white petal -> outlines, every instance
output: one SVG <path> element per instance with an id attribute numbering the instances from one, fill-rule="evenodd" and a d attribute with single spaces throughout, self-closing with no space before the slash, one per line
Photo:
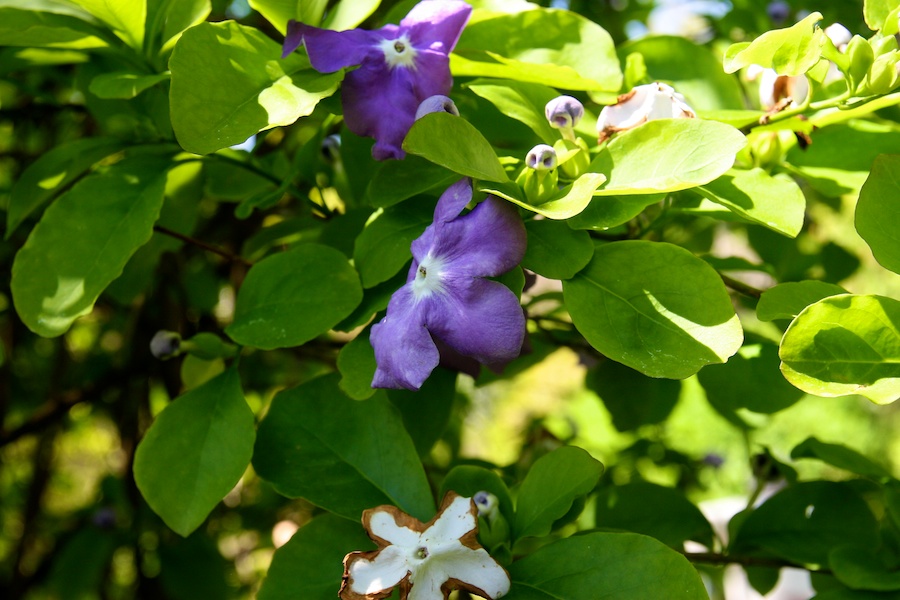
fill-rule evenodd
<path id="1" fill-rule="evenodd" d="M 482 548 L 475 550 L 458 544 L 457 547 L 440 555 L 440 570 L 445 573 L 447 577 L 459 580 L 482 591 L 490 598 L 496 599 L 508 592 L 510 587 L 510 580 L 506 571 Z"/>
<path id="2" fill-rule="evenodd" d="M 440 561 L 436 560 L 429 560 L 420 565 L 413 574 L 411 578 L 412 586 L 407 600 L 443 600 L 444 596 L 441 586 L 449 577 L 441 567 Z"/>
<path id="3" fill-rule="evenodd" d="M 387 546 L 372 561 L 365 558 L 357 558 L 349 565 L 350 587 L 352 591 L 360 595 L 374 594 L 390 588 L 398 584 L 409 572 L 408 555 L 401 549 L 394 546 Z"/>
<path id="4" fill-rule="evenodd" d="M 422 534 L 421 543 L 426 547 L 430 548 L 444 544 L 453 540 L 457 540 L 476 527 L 477 523 L 476 517 L 472 513 L 472 502 L 470 498 L 457 496 L 441 514 L 437 521 Z"/>
<path id="5" fill-rule="evenodd" d="M 387 511 L 381 510 L 373 512 L 369 520 L 368 528 L 371 533 L 393 545 L 406 548 L 415 548 L 419 546 L 420 534 L 410 528 L 398 525 L 393 514 Z"/>

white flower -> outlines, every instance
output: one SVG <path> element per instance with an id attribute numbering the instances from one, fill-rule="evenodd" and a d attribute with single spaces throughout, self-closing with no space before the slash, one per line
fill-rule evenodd
<path id="1" fill-rule="evenodd" d="M 696 114 L 686 102 L 684 97 L 667 84 L 657 82 L 634 87 L 630 92 L 619 97 L 617 104 L 604 107 L 598 117 L 597 128 L 600 143 L 616 132 L 631 129 L 650 120 L 666 118 L 695 118 Z"/>
<path id="2" fill-rule="evenodd" d="M 830 39 L 832 43 L 840 52 L 844 52 L 848 44 L 852 38 L 852 34 L 846 27 L 839 23 L 833 23 L 824 29 L 826 36 Z"/>
<path id="3" fill-rule="evenodd" d="M 376 551 L 349 553 L 344 560 L 344 575 L 340 595 L 343 600 L 374 600 L 387 597 L 393 588 L 399 585 L 401 600 L 446 600 L 453 589 L 464 590 L 494 600 L 508 592 L 510 585 L 509 575 L 477 542 L 477 508 L 472 500 L 448 491 L 438 514 L 429 523 L 424 524 L 393 506 L 387 505 L 364 511 L 362 521 L 369 535 L 379 547 Z"/>
<path id="4" fill-rule="evenodd" d="M 791 103 L 802 104 L 809 93 L 809 83 L 805 75 L 789 76 L 779 75 L 772 69 L 763 69 L 759 77 L 759 98 L 761 107 L 769 111 L 776 107 L 780 102 L 785 101 L 783 107 Z"/>

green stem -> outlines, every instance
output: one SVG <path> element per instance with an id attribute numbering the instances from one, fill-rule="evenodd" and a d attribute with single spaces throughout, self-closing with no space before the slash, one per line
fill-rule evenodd
<path id="1" fill-rule="evenodd" d="M 866 101 L 851 107 L 845 108 L 840 108 L 812 118 L 811 123 L 817 127 L 823 127 L 831 124 L 848 120 L 857 117 L 867 115 L 875 111 L 900 103 L 900 91 L 890 94 Z"/>

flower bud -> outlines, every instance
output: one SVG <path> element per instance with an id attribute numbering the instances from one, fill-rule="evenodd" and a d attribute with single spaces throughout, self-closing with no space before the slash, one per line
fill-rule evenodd
<path id="1" fill-rule="evenodd" d="M 539 144 L 532 148 L 528 153 L 526 157 L 526 164 L 529 168 L 540 171 L 548 171 L 557 167 L 557 154 L 553 147 L 545 144 Z"/>
<path id="2" fill-rule="evenodd" d="M 850 31 L 846 27 L 839 23 L 833 23 L 824 29 L 825 34 L 830 39 L 832 43 L 840 52 L 844 52 L 852 37 L 853 37 Z"/>
<path id="3" fill-rule="evenodd" d="M 445 112 L 459 117 L 459 112 L 453 100 L 446 96 L 440 95 L 434 95 L 422 101 L 418 107 L 415 116 L 415 121 L 427 114 L 437 112 Z"/>
<path id="4" fill-rule="evenodd" d="M 858 35 L 852 37 L 848 44 L 844 45 L 846 53 L 849 58 L 849 65 L 847 74 L 849 75 L 853 91 L 861 85 L 874 61 L 875 57 L 872 47 L 865 39 Z"/>
<path id="5" fill-rule="evenodd" d="M 164 360 L 178 356 L 181 349 L 181 337 L 178 333 L 164 330 L 159 330 L 153 337 L 150 343 L 150 350 L 154 357 Z"/>
<path id="6" fill-rule="evenodd" d="M 478 512 L 478 516 L 492 521 L 497 515 L 499 510 L 498 505 L 498 498 L 492 493 L 485 491 L 480 491 L 473 495 L 473 500 L 476 506 Z"/>
<path id="7" fill-rule="evenodd" d="M 897 85 L 900 74 L 898 71 L 898 53 L 884 54 L 877 57 L 870 68 L 865 82 L 862 87 L 867 93 L 876 94 L 886 94 Z"/>
<path id="8" fill-rule="evenodd" d="M 629 93 L 619 96 L 617 104 L 604 107 L 599 116 L 597 126 L 599 142 L 603 141 L 616 132 L 631 129 L 650 120 L 666 118 L 695 118 L 696 114 L 686 102 L 684 97 L 667 84 L 657 82 L 634 87 Z"/>
<path id="9" fill-rule="evenodd" d="M 769 3 L 766 10 L 769 17 L 775 25 L 780 25 L 785 23 L 790 18 L 791 12 L 791 8 L 789 4 L 783 0 L 777 0 Z"/>
<path id="10" fill-rule="evenodd" d="M 545 109 L 545 115 L 551 126 L 555 128 L 563 130 L 573 128 L 580 121 L 584 114 L 584 108 L 581 102 L 570 96 L 564 95 L 555 98 L 546 104 Z"/>

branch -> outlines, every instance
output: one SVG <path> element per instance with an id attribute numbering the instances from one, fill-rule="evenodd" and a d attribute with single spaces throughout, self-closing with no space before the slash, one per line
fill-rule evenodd
<path id="1" fill-rule="evenodd" d="M 722 273 L 718 274 L 726 286 L 737 292 L 755 299 L 759 300 L 763 291 L 753 287 L 738 280 L 732 278 Z"/>
<path id="2" fill-rule="evenodd" d="M 249 267 L 254 263 L 237 255 L 231 253 L 221 248 L 216 247 L 191 237 L 172 230 L 160 225 L 154 225 L 153 229 L 157 232 L 180 240 L 186 243 L 194 245 L 224 258 L 232 262 L 236 262 Z"/>
<path id="3" fill-rule="evenodd" d="M 737 564 L 745 567 L 784 568 L 791 568 L 800 569 L 820 574 L 829 574 L 832 572 L 828 569 L 819 569 L 781 559 L 745 556 L 719 554 L 707 552 L 681 552 L 691 563 L 697 563 L 717 565 Z"/>

